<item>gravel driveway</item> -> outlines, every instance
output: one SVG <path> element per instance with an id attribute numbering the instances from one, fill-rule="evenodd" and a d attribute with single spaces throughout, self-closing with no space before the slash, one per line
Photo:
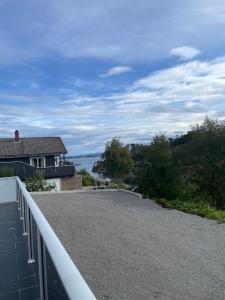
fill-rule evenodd
<path id="1" fill-rule="evenodd" d="M 94 293 L 99 300 L 125 300 L 178 299 L 182 300 L 187 299 L 225 299 L 225 225 L 196 216 L 187 214 L 174 210 L 168 210 L 147 199 L 140 199 L 136 196 L 122 191 L 87 191 L 85 192 L 41 194 L 33 196 Z"/>

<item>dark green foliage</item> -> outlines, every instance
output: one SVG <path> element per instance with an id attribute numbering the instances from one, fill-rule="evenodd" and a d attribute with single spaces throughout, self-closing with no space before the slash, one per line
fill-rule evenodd
<path id="1" fill-rule="evenodd" d="M 121 180 L 125 178 L 131 171 L 133 167 L 133 161 L 130 154 L 129 149 L 122 144 L 119 139 L 120 138 L 113 138 L 111 141 L 107 142 L 105 150 L 102 156 L 107 174 L 111 177 L 115 179 Z"/>
<path id="2" fill-rule="evenodd" d="M 206 118 L 204 124 L 193 127 L 191 131 L 191 137 L 184 144 L 179 146 L 174 149 L 175 156 L 182 162 L 184 169 L 183 171 L 188 181 L 193 183 L 199 187 L 201 193 L 206 193 L 211 199 L 211 204 L 215 206 L 215 207 L 224 208 L 225 204 L 225 123 Z"/>
<path id="3" fill-rule="evenodd" d="M 13 172 L 13 170 L 7 167 L 1 167 L 0 170 L 0 177 L 10 177 L 14 175 Z"/>
<path id="4" fill-rule="evenodd" d="M 135 164 L 138 176 L 138 184 L 140 192 L 156 199 L 160 199 L 164 198 L 167 207 L 172 207 L 197 213 L 201 215 L 201 210 L 203 215 L 214 215 L 218 216 L 218 212 L 211 212 L 216 208 L 225 209 L 225 122 L 206 118 L 203 124 L 194 126 L 188 133 L 173 139 L 166 139 L 165 136 L 156 136 L 150 145 L 144 147 L 141 153 L 139 150 L 139 157 L 135 154 L 137 158 Z"/>
<path id="5" fill-rule="evenodd" d="M 172 139 L 174 138 L 169 138 L 169 139 L 171 143 L 172 148 L 174 148 L 174 147 L 188 143 L 192 138 L 192 131 L 187 132 L 189 133 L 180 136 L 176 136 L 176 138 Z"/>
<path id="6" fill-rule="evenodd" d="M 33 177 L 27 178 L 25 181 L 26 188 L 30 191 L 34 192 L 39 191 L 50 191 L 55 189 L 55 184 L 51 184 L 46 181 L 41 173 Z"/>
<path id="7" fill-rule="evenodd" d="M 217 209 L 225 210 L 225 122 L 206 118 L 204 122 L 200 125 L 195 126 L 186 134 L 169 139 L 164 136 L 155 136 L 149 145 L 131 144 L 124 147 L 117 137 L 107 143 L 103 157 L 104 167 L 108 175 L 112 177 L 126 182 L 133 187 L 137 187 L 139 192 L 154 199 L 167 199 L 162 202 L 168 207 L 173 207 L 185 211 L 225 221 L 225 212 Z"/>
<path id="8" fill-rule="evenodd" d="M 211 207 L 206 200 L 206 199 L 203 198 L 198 201 L 191 200 L 193 201 L 184 201 L 179 199 L 175 200 L 157 199 L 156 202 L 160 204 L 164 207 L 171 209 L 175 209 L 180 210 L 184 212 L 194 214 L 211 219 L 217 220 L 221 223 L 225 223 L 225 211 L 223 210 L 219 210 L 215 207 Z"/>
<path id="9" fill-rule="evenodd" d="M 147 150 L 148 152 L 148 147 L 149 147 L 148 145 L 136 144 L 130 144 L 129 146 L 130 152 L 132 159 L 136 162 L 141 162 L 143 159 L 143 155 L 144 157 Z"/>
<path id="10" fill-rule="evenodd" d="M 101 173 L 105 174 L 106 172 L 105 168 L 105 164 L 104 161 L 100 160 L 101 161 L 98 161 L 93 165 L 92 172 Z"/>
<path id="11" fill-rule="evenodd" d="M 93 179 L 89 173 L 88 173 L 86 169 L 82 169 L 76 173 L 82 175 L 82 185 L 85 186 L 90 186 L 94 184 Z"/>
<path id="12" fill-rule="evenodd" d="M 145 150 L 144 158 L 143 163 L 139 170 L 138 179 L 139 188 L 142 193 L 147 195 L 151 197 L 155 197 L 171 199 L 178 196 L 181 183 L 181 172 L 180 168 L 178 164 L 174 158 L 172 153 L 170 141 L 166 137 L 162 135 L 163 136 L 155 136 L 152 143 Z"/>

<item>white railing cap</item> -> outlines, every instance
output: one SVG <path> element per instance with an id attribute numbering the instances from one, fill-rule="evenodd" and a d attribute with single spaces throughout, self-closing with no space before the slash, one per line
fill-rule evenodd
<path id="1" fill-rule="evenodd" d="M 36 223 L 39 230 L 56 269 L 64 287 L 69 299 L 74 300 L 97 300 L 91 290 L 75 265 L 67 252 L 44 216 L 34 200 L 21 181 L 19 177 L 16 177 L 17 181 L 25 199 L 30 209 L 32 215 Z"/>

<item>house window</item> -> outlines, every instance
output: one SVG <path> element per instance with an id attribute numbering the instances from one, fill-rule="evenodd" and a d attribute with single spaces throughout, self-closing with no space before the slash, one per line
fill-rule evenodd
<path id="1" fill-rule="evenodd" d="M 31 165 L 37 168 L 42 168 L 46 166 L 45 159 L 45 157 L 32 157 L 31 160 Z"/>

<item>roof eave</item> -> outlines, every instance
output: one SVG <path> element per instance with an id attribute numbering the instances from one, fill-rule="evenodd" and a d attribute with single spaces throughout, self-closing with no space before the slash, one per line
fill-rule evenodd
<path id="1" fill-rule="evenodd" d="M 67 151 L 63 151 L 65 152 L 59 152 L 43 153 L 37 153 L 22 155 L 22 154 L 20 155 L 16 155 L 0 156 L 0 159 L 9 158 L 19 158 L 24 157 L 22 158 L 26 157 L 39 156 L 49 156 L 54 155 L 67 154 Z"/>

